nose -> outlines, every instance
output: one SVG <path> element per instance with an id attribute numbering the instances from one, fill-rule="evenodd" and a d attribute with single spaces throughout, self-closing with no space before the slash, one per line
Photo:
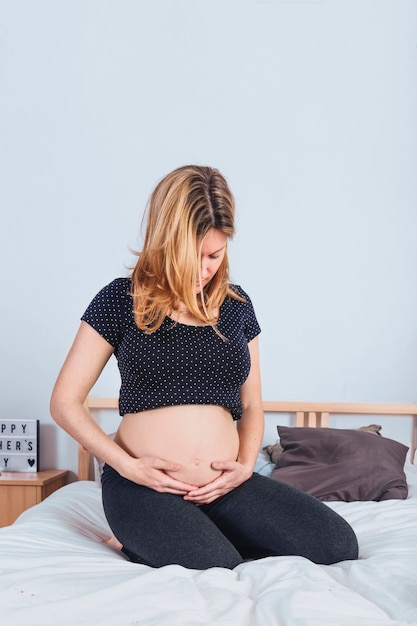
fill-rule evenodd
<path id="1" fill-rule="evenodd" d="M 201 278 L 204 279 L 205 279 L 211 276 L 210 264 L 208 260 L 204 261 L 203 262 L 202 260 L 200 269 L 201 273 Z"/>

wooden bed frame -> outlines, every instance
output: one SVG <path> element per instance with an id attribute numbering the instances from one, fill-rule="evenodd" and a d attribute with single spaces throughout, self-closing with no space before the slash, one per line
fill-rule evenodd
<path id="1" fill-rule="evenodd" d="M 363 416 L 368 415 L 379 416 L 412 417 L 412 425 L 411 440 L 409 452 L 409 460 L 413 464 L 417 445 L 417 404 L 355 403 L 299 402 L 263 401 L 263 409 L 265 413 L 279 413 L 295 415 L 295 426 L 329 427 L 329 417 L 338 415 L 351 416 Z M 89 451 L 79 445 L 78 450 L 78 480 L 85 480 L 91 479 L 91 463 Z M 99 410 L 118 410 L 118 398 L 101 398 L 89 396 L 86 402 L 87 407 L 90 411 Z"/>

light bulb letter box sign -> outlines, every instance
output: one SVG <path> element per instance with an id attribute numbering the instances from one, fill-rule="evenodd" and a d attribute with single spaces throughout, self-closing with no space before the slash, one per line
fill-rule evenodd
<path id="1" fill-rule="evenodd" d="M 7 472 L 37 472 L 39 468 L 39 420 L 7 420 L 0 419 L 0 471 Z"/>

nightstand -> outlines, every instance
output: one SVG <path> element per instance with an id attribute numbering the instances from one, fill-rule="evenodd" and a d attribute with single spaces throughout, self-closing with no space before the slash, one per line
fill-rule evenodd
<path id="1" fill-rule="evenodd" d="M 39 503 L 52 493 L 67 483 L 68 470 L 46 470 L 32 473 L 14 472 L 2 472 L 0 475 L 0 527 L 12 524 L 22 512 L 34 505 Z"/>

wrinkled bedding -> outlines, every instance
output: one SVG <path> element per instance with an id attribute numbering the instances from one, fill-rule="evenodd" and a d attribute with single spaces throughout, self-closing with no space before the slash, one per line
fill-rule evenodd
<path id="1" fill-rule="evenodd" d="M 202 624 L 240 626 L 271 626 L 276 625 L 307 626 L 379 626 L 417 624 L 417 467 L 407 463 L 405 468 L 409 490 L 408 499 L 377 502 L 333 502 L 326 504 L 339 512 L 353 527 L 357 534 L 360 547 L 360 560 L 328 566 L 316 565 L 301 557 L 271 557 L 242 564 L 233 571 L 216 568 L 205 571 L 188 570 L 174 565 L 156 569 L 131 563 L 120 553 L 103 543 L 110 533 L 102 508 L 100 486 L 95 481 L 81 481 L 67 485 L 21 515 L 13 525 L 0 530 L 0 607 L 1 623 L 6 625 L 47 626 L 85 624 L 91 626 L 120 626 L 136 624 L 167 626 L 196 626 Z M 272 471 L 266 462 L 257 468 L 263 474 Z"/>

